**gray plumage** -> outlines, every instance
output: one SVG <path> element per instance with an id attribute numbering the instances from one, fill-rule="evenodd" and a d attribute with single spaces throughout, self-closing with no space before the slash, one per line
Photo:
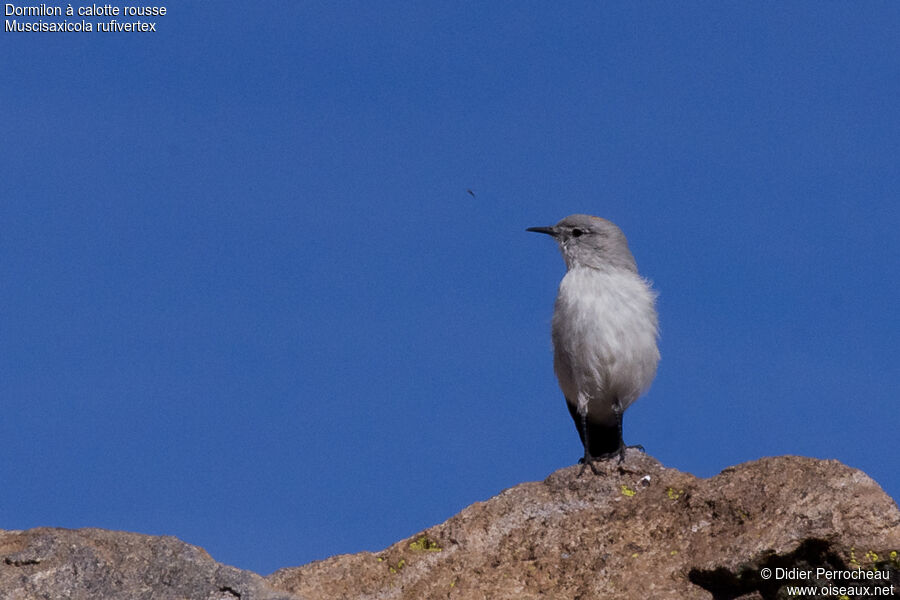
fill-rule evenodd
<path id="1" fill-rule="evenodd" d="M 626 447 L 622 439 L 622 414 L 648 388 L 654 379 L 660 355 L 657 348 L 658 324 L 654 293 L 649 283 L 640 276 L 624 235 L 616 225 L 602 218 L 586 215 L 570 215 L 552 227 L 535 227 L 527 230 L 552 235 L 558 243 L 567 267 L 567 272 L 560 284 L 552 322 L 555 373 L 584 446 L 583 464 L 589 464 L 596 473 L 593 461 L 617 456 L 623 461 Z"/>

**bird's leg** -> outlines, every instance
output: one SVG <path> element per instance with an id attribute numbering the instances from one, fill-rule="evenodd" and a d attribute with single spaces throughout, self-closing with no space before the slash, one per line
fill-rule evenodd
<path id="1" fill-rule="evenodd" d="M 640 445 L 625 445 L 623 437 L 623 411 L 617 401 L 613 407 L 616 418 L 616 430 L 618 439 L 618 443 L 616 449 L 600 455 L 592 457 L 593 461 L 609 460 L 614 458 L 618 458 L 618 464 L 624 463 L 626 450 L 630 448 L 634 448 L 643 452 L 644 448 Z"/>
<path id="2" fill-rule="evenodd" d="M 580 459 L 581 467 L 576 477 L 580 478 L 584 472 L 587 465 L 590 465 L 592 472 L 596 475 L 600 474 L 594 463 L 596 459 L 590 455 L 589 446 L 587 420 L 587 412 L 586 411 L 581 416 L 582 429 L 583 433 L 584 457 Z"/>
<path id="3" fill-rule="evenodd" d="M 618 410 L 618 403 L 616 403 L 617 429 L 619 447 L 618 451 L 619 459 L 619 464 L 623 463 L 625 459 L 626 446 L 624 442 L 623 433 L 623 414 L 621 410 Z"/>
<path id="4" fill-rule="evenodd" d="M 623 411 L 619 409 L 618 401 L 615 406 L 615 410 L 617 417 L 617 427 L 619 442 L 619 448 L 617 452 L 619 456 L 619 464 L 623 463 L 625 459 L 625 453 L 627 449 L 632 448 L 637 449 L 642 452 L 646 451 L 642 445 L 625 445 L 623 437 Z"/>

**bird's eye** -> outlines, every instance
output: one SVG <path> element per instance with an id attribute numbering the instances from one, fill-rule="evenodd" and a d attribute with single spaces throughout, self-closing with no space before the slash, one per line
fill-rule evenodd
<path id="1" fill-rule="evenodd" d="M 580 237 L 584 232 L 582 229 L 576 228 L 574 230 L 573 228 L 572 233 L 571 232 L 572 237 Z"/>

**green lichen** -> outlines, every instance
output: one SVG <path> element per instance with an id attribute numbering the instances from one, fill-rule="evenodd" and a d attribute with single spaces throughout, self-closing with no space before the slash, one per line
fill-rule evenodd
<path id="1" fill-rule="evenodd" d="M 621 490 L 622 494 L 628 497 L 632 497 L 636 494 L 635 490 L 631 489 L 627 485 L 623 484 L 621 486 Z"/>
<path id="2" fill-rule="evenodd" d="M 409 544 L 409 548 L 414 551 L 421 552 L 439 552 L 443 549 L 436 543 L 425 536 L 420 536 L 419 538 Z"/>

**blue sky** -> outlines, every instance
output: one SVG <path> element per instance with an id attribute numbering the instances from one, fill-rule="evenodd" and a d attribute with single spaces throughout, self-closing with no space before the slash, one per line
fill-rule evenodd
<path id="1" fill-rule="evenodd" d="M 265 573 L 339 553 L 380 549 L 520 482 L 538 480 L 579 458 L 580 444 L 553 375 L 548 323 L 563 263 L 551 240 L 524 231 L 580 211 L 606 217 L 624 228 L 641 270 L 659 290 L 662 362 L 654 386 L 625 416 L 625 437 L 671 467 L 708 477 L 731 465 L 769 455 L 793 454 L 835 459 L 868 472 L 895 500 L 900 494 L 897 464 L 900 224 L 900 7 L 895 3 L 574 3 L 560 9 L 544 3 L 222 3 L 172 4 L 153 34 L 0 33 L 2 134 L 0 149 L 0 439 L 0 528 L 95 527 L 174 535 L 205 548 L 219 561 Z"/>

